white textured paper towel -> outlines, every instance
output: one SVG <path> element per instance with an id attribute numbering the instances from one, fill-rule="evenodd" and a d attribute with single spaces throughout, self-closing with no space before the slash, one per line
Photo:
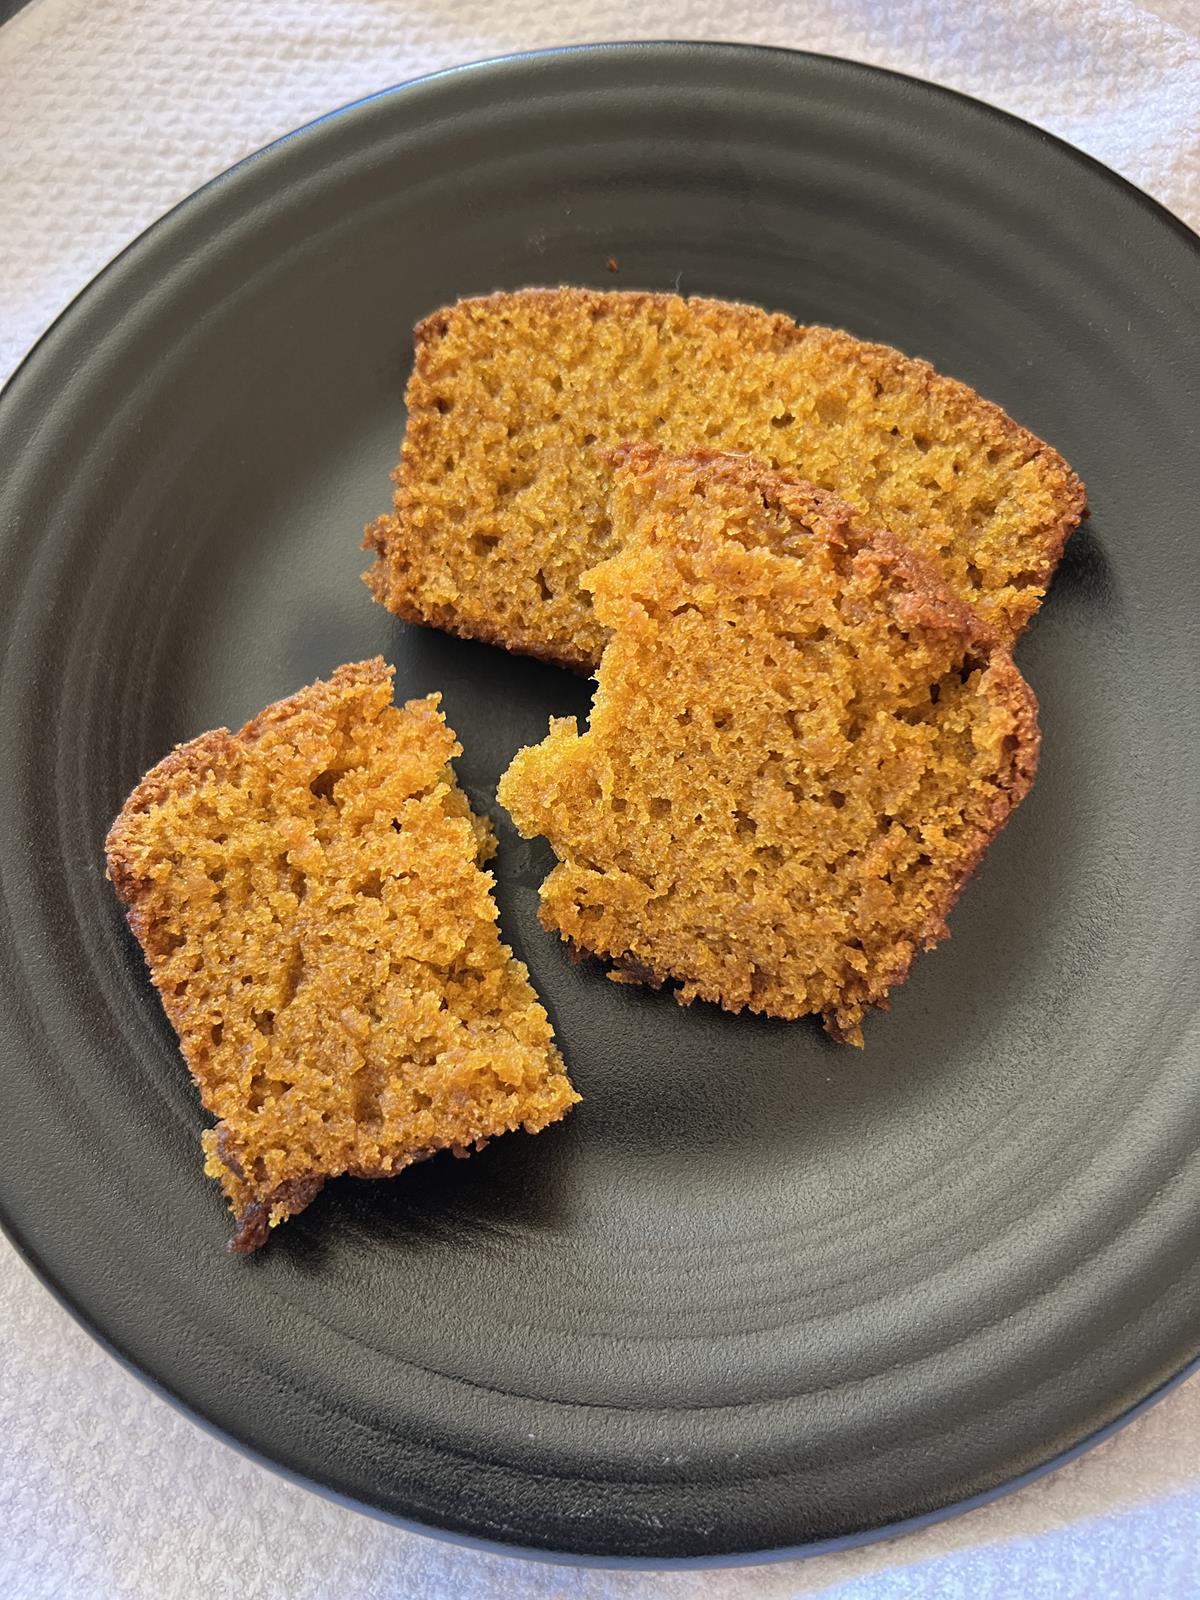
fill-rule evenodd
<path id="1" fill-rule="evenodd" d="M 999 0 L 985 8 L 973 0 L 646 0 L 636 7 L 617 0 L 55 0 L 36 0 L 0 30 L 0 380 L 62 307 L 116 251 L 177 200 L 251 150 L 346 101 L 441 66 L 511 51 L 578 41 L 641 37 L 741 39 L 845 54 L 937 80 L 1019 113 L 1092 152 L 1200 228 L 1200 0 Z M 171 1410 L 91 1343 L 0 1242 L 0 1594 L 8 1600 L 225 1600 L 329 1600 L 511 1596 L 524 1600 L 735 1600 L 821 1594 L 845 1600 L 972 1596 L 972 1600 L 1118 1600 L 1200 1596 L 1200 1381 L 1186 1385 L 1112 1441 L 1052 1477 L 986 1509 L 883 1547 L 747 1571 L 658 1575 L 580 1571 L 479 1555 L 388 1527 L 327 1503 L 251 1464 Z"/>

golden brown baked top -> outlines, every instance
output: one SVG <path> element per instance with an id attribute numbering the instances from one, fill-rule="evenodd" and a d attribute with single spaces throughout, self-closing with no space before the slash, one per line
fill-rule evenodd
<path id="1" fill-rule="evenodd" d="M 542 918 L 576 947 L 615 962 L 614 978 L 680 982 L 679 995 L 789 1018 L 820 1011 L 832 1035 L 861 1044 L 860 1018 L 904 977 L 917 950 L 946 936 L 945 917 L 984 850 L 1033 781 L 1038 749 L 1035 700 L 1005 648 L 982 619 L 890 534 L 865 532 L 848 506 L 749 460 L 700 452 L 673 458 L 644 446 L 618 454 L 611 514 L 618 553 L 586 577 L 599 623 L 610 629 L 588 731 L 556 719 L 545 743 L 518 752 L 498 790 L 522 835 L 546 835 L 559 861 L 542 887 Z"/>
<path id="2" fill-rule="evenodd" d="M 220 1121 L 203 1136 L 209 1175 L 219 1179 L 238 1221 L 234 1249 L 254 1249 L 272 1225 L 308 1204 L 326 1178 L 339 1175 L 388 1176 L 437 1149 L 464 1151 L 512 1128 L 536 1131 L 565 1114 L 575 1095 L 524 966 L 500 940 L 489 875 L 479 865 L 494 850 L 489 824 L 473 816 L 448 763 L 461 750 L 438 709 L 438 695 L 393 706 L 390 668 L 378 659 L 350 666 L 268 708 L 235 735 L 221 728 L 177 748 L 141 781 L 115 822 L 107 840 L 108 867 L 207 1109 Z"/>
<path id="3" fill-rule="evenodd" d="M 1084 488 L 1057 453 L 962 384 L 937 374 L 927 363 L 829 328 L 805 327 L 752 306 L 667 295 L 562 289 L 491 295 L 440 310 L 419 326 L 407 399 L 409 420 L 396 480 L 395 509 L 366 530 L 379 559 L 367 578 L 375 597 L 400 616 L 589 670 L 598 660 L 605 634 L 580 577 L 616 550 L 606 505 L 611 479 L 604 448 L 643 440 L 677 452 L 704 446 L 748 454 L 830 490 L 933 561 L 954 589 L 970 599 L 1006 641 L 1013 641 L 1036 609 L 1067 538 L 1084 511 Z"/>

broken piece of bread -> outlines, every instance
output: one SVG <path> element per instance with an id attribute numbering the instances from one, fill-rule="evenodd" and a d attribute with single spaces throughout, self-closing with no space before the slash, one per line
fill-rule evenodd
<path id="1" fill-rule="evenodd" d="M 179 747 L 141 780 L 113 825 L 107 841 L 108 868 L 206 1107 L 219 1121 L 203 1135 L 207 1172 L 220 1182 L 238 1223 L 231 1248 L 244 1253 L 262 1244 L 270 1227 L 303 1209 L 332 1176 L 386 1177 L 441 1149 L 463 1154 L 494 1136 L 521 1127 L 533 1133 L 561 1117 L 577 1099 L 524 966 L 500 940 L 490 875 L 479 868 L 494 848 L 489 824 L 473 816 L 448 764 L 460 747 L 438 710 L 438 695 L 393 706 L 391 669 L 378 659 L 350 666 L 263 711 L 235 735 L 221 728 Z"/>
<path id="2" fill-rule="evenodd" d="M 702 452 L 674 457 L 640 446 L 608 459 L 616 483 L 609 507 L 618 553 L 586 577 L 598 622 L 609 631 L 588 730 L 556 719 L 545 742 L 516 754 L 498 793 L 522 835 L 545 835 L 560 861 L 542 885 L 542 920 L 581 952 L 612 962 L 612 977 L 658 985 L 675 979 L 680 1001 L 703 999 L 786 1018 L 819 1012 L 833 1037 L 861 1044 L 861 1018 L 905 977 L 917 951 L 947 936 L 946 916 L 986 848 L 1033 782 L 1039 744 L 1034 697 L 995 632 L 892 534 L 866 530 L 843 502 L 750 460 Z"/>

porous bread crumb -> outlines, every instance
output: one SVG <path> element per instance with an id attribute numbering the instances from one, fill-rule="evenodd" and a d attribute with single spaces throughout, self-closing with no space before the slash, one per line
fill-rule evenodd
<path id="1" fill-rule="evenodd" d="M 600 622 L 610 630 L 588 730 L 556 718 L 544 743 L 519 751 L 500 783 L 499 798 L 524 836 L 545 835 L 559 860 L 541 890 L 541 919 L 576 949 L 613 962 L 612 977 L 655 985 L 677 979 L 678 997 L 790 1018 L 817 1011 L 833 1037 L 861 1044 L 860 1018 L 904 978 L 917 951 L 947 936 L 946 916 L 988 844 L 1031 785 L 1037 762 L 1036 702 L 1006 649 L 983 620 L 889 533 L 866 531 L 843 502 L 748 460 L 700 452 L 673 458 L 644 447 L 617 453 L 610 511 L 619 552 L 586 577 Z"/>
<path id="2" fill-rule="evenodd" d="M 490 874 L 480 868 L 495 847 L 489 823 L 473 815 L 448 763 L 461 749 L 438 709 L 439 695 L 392 705 L 392 669 L 379 659 L 349 666 L 262 712 L 235 735 L 221 728 L 179 747 L 141 780 L 107 836 L 108 868 L 207 1110 L 220 1120 L 203 1135 L 207 1173 L 219 1181 L 237 1220 L 234 1250 L 254 1250 L 272 1226 L 309 1204 L 326 1179 L 343 1174 L 383 1178 L 440 1149 L 462 1153 L 519 1126 L 533 1133 L 562 1116 L 577 1099 L 524 966 L 500 940 Z"/>
<path id="3" fill-rule="evenodd" d="M 611 476 L 604 451 L 628 442 L 650 442 L 674 451 L 706 447 L 747 454 L 831 490 L 934 562 L 953 589 L 972 601 L 1004 641 L 1013 642 L 1036 610 L 1065 542 L 1085 510 L 1083 486 L 1056 452 L 967 387 L 887 347 L 741 304 L 669 295 L 560 289 L 497 294 L 441 309 L 417 327 L 407 423 L 392 512 L 368 527 L 365 542 L 379 557 L 366 578 L 376 599 L 403 617 L 589 671 L 599 659 L 606 631 L 580 578 L 617 549 L 607 507 Z"/>

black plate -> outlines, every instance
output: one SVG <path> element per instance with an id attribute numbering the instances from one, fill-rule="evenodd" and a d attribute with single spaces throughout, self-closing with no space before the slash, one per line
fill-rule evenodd
<path id="1" fill-rule="evenodd" d="M 995 1490 L 1106 1428 L 1192 1361 L 1200 1341 L 1200 1045 L 1196 957 L 1200 794 L 1198 241 L 1112 174 L 1021 123 L 927 85 L 837 61 L 747 48 L 657 45 L 573 50 L 461 70 L 353 106 L 239 166 L 155 226 L 97 280 L 35 349 L 3 399 L 1 731 L 8 797 L 0 866 L 4 895 L 0 1195 L 6 1226 L 43 1275 L 109 1344 L 202 1418 L 284 1468 L 370 1508 L 463 1536 L 596 1558 L 717 1557 L 861 1536 Z M 828 1045 L 814 1027 L 737 1018 L 606 982 L 537 928 L 534 905 L 547 851 L 517 842 L 493 800 L 497 774 L 553 713 L 586 712 L 588 686 L 555 670 L 392 622 L 360 585 L 359 525 L 387 503 L 414 318 L 460 294 L 557 281 L 738 296 L 894 343 L 967 380 L 1059 446 L 1088 482 L 1094 508 L 1019 656 L 1042 701 L 1046 751 L 1038 784 L 953 917 L 953 941 L 922 960 L 861 1053 Z M 103 872 L 100 841 L 129 786 L 174 741 L 244 717 L 317 675 L 379 650 L 396 664 L 401 695 L 443 689 L 468 792 L 500 821 L 499 895 L 505 929 L 545 998 L 585 1102 L 559 1129 L 501 1140 L 472 1162 L 433 1161 L 391 1184 L 339 1183 L 250 1262 L 226 1255 L 223 1203 L 200 1172 L 198 1103 Z"/>

